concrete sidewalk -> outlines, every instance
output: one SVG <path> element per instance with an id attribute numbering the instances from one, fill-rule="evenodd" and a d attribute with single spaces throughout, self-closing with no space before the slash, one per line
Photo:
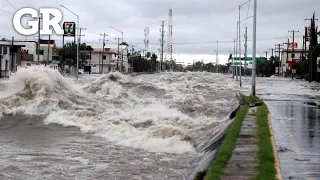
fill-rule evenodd
<path id="1" fill-rule="evenodd" d="M 257 124 L 255 116 L 248 113 L 245 118 L 242 124 L 241 130 L 238 139 L 237 137 L 237 142 L 231 158 L 224 172 L 223 180 L 229 180 L 242 179 L 240 180 L 250 179 L 256 175 L 256 168 L 258 165 L 257 155 L 258 149 L 257 140 L 255 137 L 257 130 Z"/>

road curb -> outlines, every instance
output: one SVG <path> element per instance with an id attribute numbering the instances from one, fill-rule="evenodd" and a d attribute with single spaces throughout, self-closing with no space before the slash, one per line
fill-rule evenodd
<path id="1" fill-rule="evenodd" d="M 270 112 L 268 115 L 268 122 L 271 135 L 272 136 L 270 136 L 273 149 L 273 151 L 275 159 L 275 163 L 276 173 L 277 171 L 276 177 L 278 180 L 282 180 L 283 178 L 282 179 L 280 164 L 277 150 L 274 138 L 272 126 L 270 116 Z"/>

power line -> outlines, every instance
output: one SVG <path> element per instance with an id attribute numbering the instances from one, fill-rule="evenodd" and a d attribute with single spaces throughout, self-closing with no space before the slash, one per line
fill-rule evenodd
<path id="1" fill-rule="evenodd" d="M 5 0 L 10 6 L 17 10 L 17 8 L 11 4 L 8 0 Z"/>
<path id="2" fill-rule="evenodd" d="M 95 34 L 100 36 L 100 34 L 87 29 L 85 30 L 93 34 Z"/>
<path id="3" fill-rule="evenodd" d="M 0 12 L 11 14 L 13 15 L 14 13 L 1 9 L 0 8 Z"/>
<path id="4" fill-rule="evenodd" d="M 247 22 L 250 8 L 251 2 L 250 0 L 248 6 L 247 16 L 245 24 L 245 27 L 247 27 Z"/>

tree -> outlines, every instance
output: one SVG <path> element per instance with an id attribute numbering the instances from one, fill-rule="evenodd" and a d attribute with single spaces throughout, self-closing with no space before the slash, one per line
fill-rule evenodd
<path id="1" fill-rule="evenodd" d="M 151 53 L 149 52 L 147 52 L 146 57 L 149 58 L 151 57 Z"/>
<path id="2" fill-rule="evenodd" d="M 151 72 L 156 72 L 157 66 L 157 58 L 158 58 L 156 54 L 152 54 L 150 62 L 151 66 Z"/>
<path id="3" fill-rule="evenodd" d="M 118 45 L 121 45 L 130 46 L 125 42 L 123 42 Z"/>
<path id="4" fill-rule="evenodd" d="M 59 56 L 63 57 L 61 62 L 64 64 L 71 66 L 76 66 L 77 58 L 77 44 L 73 42 L 65 44 L 65 46 L 63 47 L 59 47 L 57 48 Z M 80 52 L 79 55 L 79 65 L 81 68 L 84 64 L 88 63 L 86 61 L 86 55 L 88 55 L 84 52 Z M 88 50 L 93 50 L 93 48 L 89 45 L 88 47 L 85 42 L 79 45 L 79 51 Z"/>

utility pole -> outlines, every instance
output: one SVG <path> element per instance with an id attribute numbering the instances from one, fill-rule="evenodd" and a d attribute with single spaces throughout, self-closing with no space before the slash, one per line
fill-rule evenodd
<path id="1" fill-rule="evenodd" d="M 300 31 L 291 30 L 293 31 L 289 31 L 287 32 L 292 32 L 293 34 L 292 50 L 292 56 L 291 54 L 292 61 L 292 65 L 294 62 L 295 54 L 294 51 L 295 46 L 294 48 L 295 44 L 294 39 L 294 34 L 295 32 L 299 32 Z M 293 80 L 293 74 L 291 71 L 292 77 Z"/>
<path id="2" fill-rule="evenodd" d="M 105 45 L 105 41 L 106 41 L 105 37 L 109 35 L 105 33 L 99 35 L 103 36 L 103 41 L 102 39 L 103 43 L 102 50 L 103 48 L 102 53 L 102 61 L 101 65 L 102 63 L 101 68 L 101 74 L 103 74 L 103 71 L 104 67 L 103 69 L 104 62 L 103 64 L 104 60 L 105 58 L 106 60 L 105 52 L 104 54 L 105 50 L 105 47 L 104 49 Z"/>
<path id="3" fill-rule="evenodd" d="M 81 43 L 81 36 L 86 36 L 81 34 L 82 30 L 86 30 L 86 28 L 79 28 L 80 31 L 79 36 L 79 47 Z"/>
<path id="4" fill-rule="evenodd" d="M 160 72 L 162 72 L 163 61 L 164 53 L 164 21 L 160 21 L 162 22 L 161 29 L 161 44 L 160 42 L 161 46 L 161 51 L 160 66 Z"/>
<path id="5" fill-rule="evenodd" d="M 91 70 L 92 72 L 91 67 L 93 66 L 91 66 L 92 52 L 92 48 L 93 47 L 89 46 L 90 47 L 89 52 L 90 50 L 90 58 L 89 62 L 90 68 L 89 74 L 91 74 Z"/>
<path id="6" fill-rule="evenodd" d="M 268 49 L 271 50 L 271 54 L 272 52 L 271 56 L 272 58 L 274 54 L 273 51 L 274 53 L 274 48 L 270 48 L 272 49 Z"/>
<path id="7" fill-rule="evenodd" d="M 310 28 L 311 32 L 310 31 L 309 46 L 309 56 L 308 60 L 309 68 L 309 82 L 312 82 L 313 80 L 317 80 L 317 59 L 314 54 L 313 52 L 314 50 L 314 46 L 318 44 L 318 41 L 316 33 L 317 33 L 317 30 L 315 26 L 315 20 L 317 20 L 319 19 L 315 19 L 315 13 L 313 13 L 313 17 L 310 19 L 305 19 L 307 20 L 311 20 L 311 24 Z"/>
<path id="8" fill-rule="evenodd" d="M 131 62 L 132 60 L 131 65 L 132 69 L 131 72 L 133 73 L 134 72 L 133 63 L 133 57 L 134 47 L 137 47 L 134 45 L 130 46 L 132 47 L 131 56 Z"/>
<path id="9" fill-rule="evenodd" d="M 265 51 L 266 55 L 266 59 L 268 59 L 268 51 Z"/>
<path id="10" fill-rule="evenodd" d="M 217 40 L 217 44 L 216 57 L 216 72 L 219 73 L 219 69 L 218 64 L 219 63 L 218 60 L 218 42 Z"/>
<path id="11" fill-rule="evenodd" d="M 281 55 L 280 47 L 284 45 L 282 44 L 277 44 L 274 46 L 277 46 L 279 55 L 279 63 L 278 72 L 279 76 L 281 76 L 280 72 L 281 66 L 282 62 L 281 64 L 281 57 L 280 59 Z"/>
<path id="12" fill-rule="evenodd" d="M 238 81 L 238 63 L 240 58 L 238 54 L 238 34 L 239 22 L 237 22 L 237 26 L 236 39 L 236 54 L 238 57 L 238 59 L 236 59 L 236 68 L 235 66 L 236 72 L 236 81 Z"/>
<path id="13" fill-rule="evenodd" d="M 309 39 L 307 31 L 307 27 L 305 27 L 305 31 L 304 42 L 304 56 L 306 61 L 307 59 L 307 46 L 306 42 L 310 40 Z"/>
<path id="14" fill-rule="evenodd" d="M 232 72 L 233 73 L 232 78 L 234 78 L 235 73 L 234 69 L 235 71 L 235 62 L 234 64 L 235 58 L 235 50 L 236 46 L 235 41 L 234 39 L 234 49 L 232 61 L 232 67 L 233 65 L 232 69 L 233 67 Z"/>
<path id="15" fill-rule="evenodd" d="M 304 54 L 303 51 L 305 48 L 304 49 L 305 43 L 305 36 L 303 36 L 302 50 L 300 56 L 300 60 L 302 63 L 303 58 L 302 58 Z"/>
<path id="16" fill-rule="evenodd" d="M 42 19 L 42 17 L 39 17 L 38 20 L 38 56 L 37 65 L 41 64 L 40 63 L 40 19 Z"/>
<path id="17" fill-rule="evenodd" d="M 118 40 L 118 47 L 117 60 L 117 69 L 119 72 L 119 52 L 120 54 L 119 47 L 119 42 L 121 38 L 114 38 Z"/>
<path id="18" fill-rule="evenodd" d="M 245 27 L 245 46 L 244 44 L 245 50 L 244 56 L 246 59 L 247 55 L 247 27 Z M 247 69 L 247 65 L 246 60 L 245 58 L 244 65 L 244 69 L 246 70 Z"/>
<path id="19" fill-rule="evenodd" d="M 14 60 L 14 51 L 13 53 L 14 47 L 14 37 L 12 37 L 12 41 L 11 52 L 11 61 L 10 66 L 11 66 L 10 68 L 11 74 L 14 70 L 14 63 L 15 65 Z M 10 48 L 9 49 L 10 51 Z"/>
<path id="20" fill-rule="evenodd" d="M 48 46 L 47 59 L 48 64 L 50 60 L 49 56 L 50 50 L 50 45 L 51 41 L 50 43 L 51 39 L 51 37 L 49 34 Z M 45 65 L 47 65 L 46 63 Z"/>
<path id="21" fill-rule="evenodd" d="M 289 47 L 290 41 L 288 38 L 287 43 L 283 43 L 283 45 L 286 44 L 287 46 L 286 53 L 287 51 L 286 59 L 286 63 L 289 59 Z"/>
<path id="22" fill-rule="evenodd" d="M 239 63 L 240 61 L 239 69 L 240 83 L 240 87 L 242 86 L 241 81 L 241 75 L 242 71 L 241 73 L 242 69 L 241 56 L 241 34 L 240 36 L 241 32 L 241 26 L 240 15 L 241 5 L 239 5 L 239 29 L 238 27 L 239 33 Z"/>

